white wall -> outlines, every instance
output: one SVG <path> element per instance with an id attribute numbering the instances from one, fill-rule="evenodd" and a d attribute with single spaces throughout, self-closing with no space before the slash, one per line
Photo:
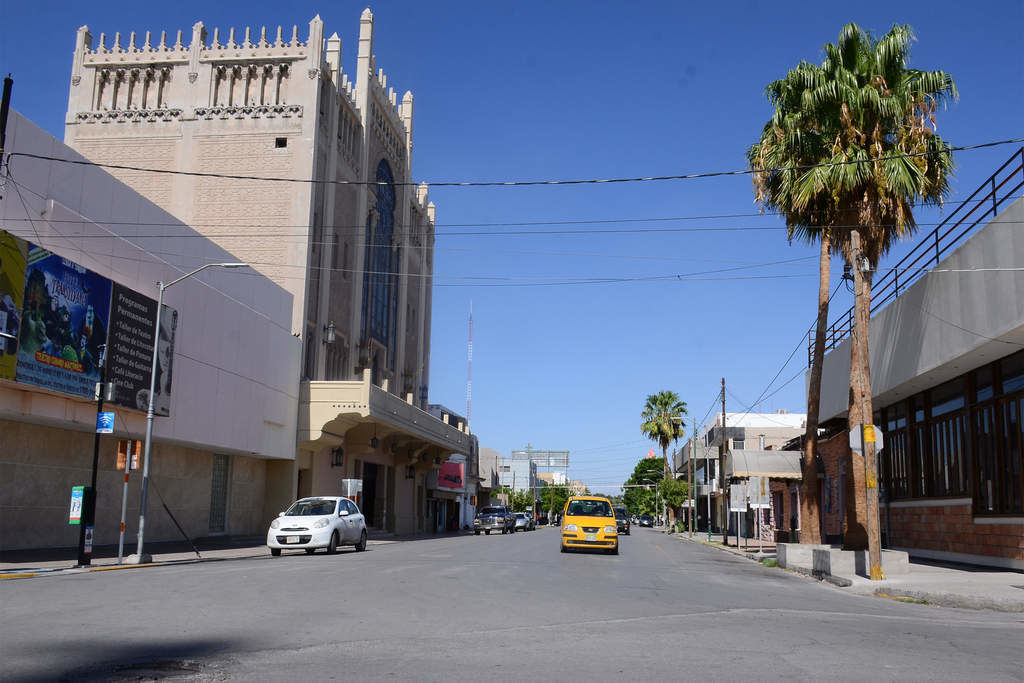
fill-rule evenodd
<path id="1" fill-rule="evenodd" d="M 930 272 L 895 299 L 872 319 L 870 334 L 870 367 L 874 405 L 878 408 L 954 377 L 1020 349 L 1024 341 L 1024 270 L 980 271 L 975 269 L 1016 268 L 1024 267 L 1024 235 L 1020 228 L 1024 215 L 1024 199 L 1019 199 L 956 249 Z M 850 361 L 850 342 L 849 338 L 824 358 L 820 418 L 824 420 L 846 414 Z"/>
<path id="2" fill-rule="evenodd" d="M 297 411 L 300 341 L 291 334 L 292 297 L 285 290 L 250 269 L 211 269 L 167 289 L 164 302 L 179 312 L 170 418 L 156 418 L 155 438 L 187 446 L 277 458 L 294 458 Z M 152 298 L 158 298 L 157 280 L 169 281 L 205 263 L 238 260 L 98 168 L 20 157 L 18 151 L 68 159 L 83 158 L 13 110 L 8 124 L 7 151 L 12 153 L 11 178 L 0 202 L 0 228 L 46 248 Z M 0 382 L 0 416 L 91 430 L 95 412 L 82 408 L 82 401 L 15 383 Z M 144 431 L 144 413 L 118 407 L 117 431 L 139 435 Z"/>

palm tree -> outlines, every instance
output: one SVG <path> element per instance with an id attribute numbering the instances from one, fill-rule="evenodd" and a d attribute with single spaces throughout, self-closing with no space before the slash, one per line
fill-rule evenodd
<path id="1" fill-rule="evenodd" d="M 820 518 L 816 458 L 821 384 L 825 336 L 828 317 L 831 255 L 836 247 L 831 226 L 837 219 L 835 202 L 828 188 L 816 185 L 811 172 L 813 167 L 831 158 L 831 112 L 819 108 L 815 99 L 805 95 L 822 81 L 820 67 L 802 61 L 783 78 L 768 85 L 766 91 L 769 101 L 775 108 L 772 118 L 763 127 L 760 140 L 748 150 L 748 162 L 752 170 L 756 199 L 764 209 L 779 211 L 786 219 L 788 239 L 820 244 L 818 305 L 809 385 L 804 445 L 801 505 L 802 541 L 809 543 L 821 543 Z"/>
<path id="2" fill-rule="evenodd" d="M 872 277 L 879 260 L 896 242 L 913 234 L 917 227 L 911 210 L 917 204 L 940 204 L 948 193 L 953 161 L 950 146 L 935 133 L 937 108 L 958 96 L 952 76 L 943 71 L 924 71 L 908 68 L 909 46 L 914 37 L 910 26 L 897 25 L 877 39 L 852 22 L 842 28 L 837 43 L 824 45 L 825 58 L 820 68 L 808 69 L 802 100 L 821 117 L 821 131 L 830 137 L 831 155 L 826 164 L 809 169 L 803 182 L 809 192 L 816 188 L 831 194 L 832 202 L 828 209 L 841 223 L 833 226 L 833 239 L 837 239 L 853 272 L 855 305 L 851 353 L 849 424 L 853 426 L 872 419 L 868 345 Z M 862 468 L 852 468 L 855 476 L 862 472 L 868 492 L 862 513 L 853 515 L 864 521 L 867 529 L 852 523 L 845 539 L 848 547 L 869 547 L 873 578 L 880 573 L 875 486 L 877 474 L 873 448 L 868 447 Z"/>
<path id="3" fill-rule="evenodd" d="M 678 395 L 672 391 L 666 390 L 653 395 L 648 396 L 641 415 L 642 422 L 641 429 L 643 435 L 655 442 L 661 447 L 665 461 L 665 478 L 673 477 L 668 466 L 667 448 L 671 442 L 675 442 L 685 435 L 685 425 L 682 417 L 687 414 L 687 407 L 685 402 L 681 401 Z"/>

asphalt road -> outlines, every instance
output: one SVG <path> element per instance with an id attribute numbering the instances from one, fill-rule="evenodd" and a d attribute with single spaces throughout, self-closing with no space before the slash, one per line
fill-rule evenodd
<path id="1" fill-rule="evenodd" d="M 1024 680 L 1024 616 L 950 609 L 844 594 L 843 590 L 641 528 L 623 539 L 621 555 L 559 554 L 555 529 L 510 535 L 462 536 L 375 545 L 362 554 L 347 549 L 336 556 L 295 554 L 206 563 L 0 581 L 0 681 L 193 679 L 197 680 L 625 680 L 664 681 L 695 680 Z"/>

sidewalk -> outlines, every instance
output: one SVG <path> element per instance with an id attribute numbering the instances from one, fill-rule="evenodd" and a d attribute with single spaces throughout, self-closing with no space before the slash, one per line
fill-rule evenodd
<path id="1" fill-rule="evenodd" d="M 1005 612 L 1024 612 L 1024 573 L 1011 570 L 933 561 L 920 558 L 910 558 L 910 574 L 874 581 L 859 576 L 847 577 L 853 584 L 841 589 L 860 595 L 907 599 L 948 607 L 993 610 Z M 757 552 L 757 545 L 740 550 L 733 545 L 727 547 L 721 545 L 722 535 L 712 534 L 712 543 L 707 543 L 707 533 L 695 533 L 691 540 L 686 533 L 672 535 L 681 540 L 695 542 L 756 561 L 763 558 Z M 765 555 L 773 558 L 775 553 L 774 544 L 770 552 L 765 544 Z"/>
<path id="2" fill-rule="evenodd" d="M 77 569 L 77 549 L 69 548 L 9 551 L 0 552 L 0 580 L 7 579 L 27 578 L 54 573 L 75 573 L 129 569 L 154 566 L 232 560 L 266 556 L 270 556 L 263 536 L 253 537 L 212 537 L 195 540 L 195 544 L 200 553 L 198 557 L 189 544 L 183 541 L 149 543 L 144 550 L 152 556 L 152 562 L 138 565 L 117 564 L 117 546 L 98 546 L 94 548 L 90 566 Z M 437 534 L 395 535 L 370 530 L 368 543 L 370 547 L 400 542 L 466 535 L 471 535 L 470 531 L 449 532 Z M 125 545 L 124 553 L 125 557 L 135 552 L 135 543 Z"/>

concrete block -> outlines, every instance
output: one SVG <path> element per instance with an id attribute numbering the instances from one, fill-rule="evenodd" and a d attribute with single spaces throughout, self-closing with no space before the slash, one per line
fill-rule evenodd
<path id="1" fill-rule="evenodd" d="M 830 546 L 819 544 L 810 544 L 778 543 L 776 549 L 778 565 L 780 568 L 813 570 L 814 562 L 813 554 L 814 550 L 820 550 L 829 549 Z"/>
<path id="2" fill-rule="evenodd" d="M 888 550 L 882 550 L 882 569 L 886 577 L 890 577 L 900 575 L 906 575 L 910 573 L 909 558 L 908 553 L 904 551 Z M 859 551 L 854 551 L 856 556 L 856 574 L 865 577 L 869 577 L 869 570 L 868 551 L 863 550 Z"/>
<path id="3" fill-rule="evenodd" d="M 855 553 L 851 551 L 845 551 L 827 546 L 821 549 L 814 549 L 813 554 L 813 572 L 815 576 L 831 576 L 852 577 L 855 572 Z"/>

